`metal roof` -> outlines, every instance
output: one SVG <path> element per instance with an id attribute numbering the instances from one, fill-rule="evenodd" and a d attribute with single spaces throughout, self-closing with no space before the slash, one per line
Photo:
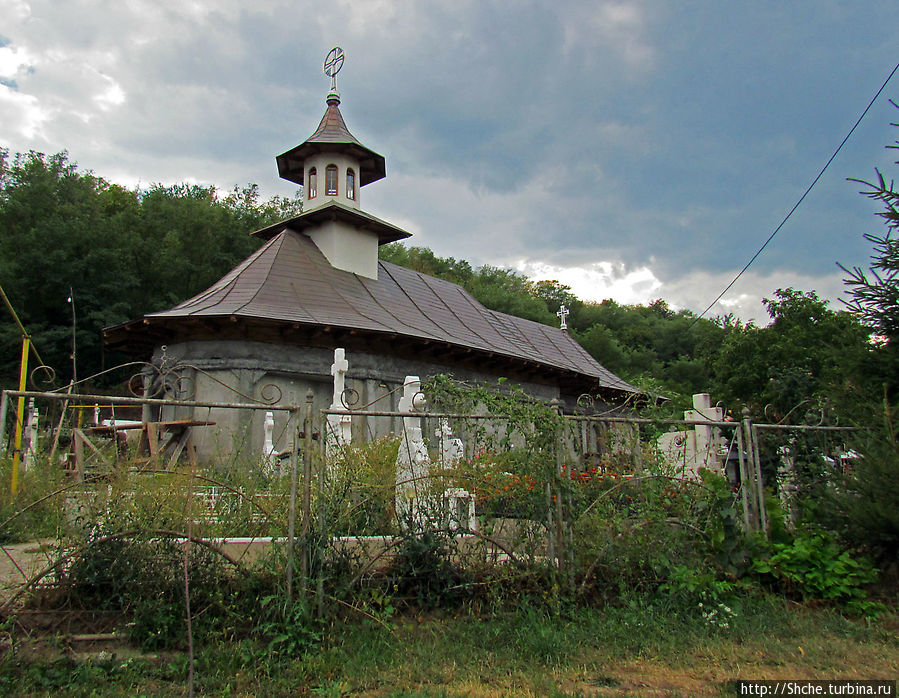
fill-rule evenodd
<path id="1" fill-rule="evenodd" d="M 147 315 L 144 319 L 105 330 L 108 343 L 124 331 L 140 333 L 141 327 L 165 325 L 180 320 L 229 319 L 330 327 L 399 336 L 412 340 L 454 346 L 491 356 L 519 360 L 596 380 L 601 388 L 630 392 L 640 392 L 604 368 L 564 330 L 487 309 L 459 285 L 381 261 L 376 281 L 334 268 L 308 236 L 287 227 L 210 288 L 168 310 Z"/>
<path id="2" fill-rule="evenodd" d="M 303 164 L 306 158 L 323 151 L 347 153 L 359 160 L 360 174 L 360 187 L 386 177 L 386 166 L 384 157 L 366 147 L 350 133 L 338 108 L 339 98 L 333 95 L 329 95 L 327 108 L 318 128 L 306 141 L 276 157 L 280 177 L 304 186 L 304 177 Z"/>
<path id="3" fill-rule="evenodd" d="M 328 221 L 337 220 L 348 223 L 358 230 L 371 232 L 377 235 L 379 245 L 397 241 L 411 237 L 411 234 L 383 220 L 365 212 L 345 205 L 336 200 L 332 200 L 309 211 L 305 211 L 293 218 L 282 221 L 252 233 L 252 235 L 267 241 L 287 227 L 300 232 Z"/>

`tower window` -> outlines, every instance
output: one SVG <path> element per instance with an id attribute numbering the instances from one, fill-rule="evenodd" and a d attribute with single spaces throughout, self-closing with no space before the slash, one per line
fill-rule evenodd
<path id="1" fill-rule="evenodd" d="M 336 196 L 338 192 L 338 184 L 337 180 L 338 174 L 338 170 L 336 165 L 328 165 L 326 169 L 326 195 L 331 196 Z"/>
<path id="2" fill-rule="evenodd" d="M 348 199 L 355 200 L 355 177 L 354 170 L 350 168 L 347 170 L 346 181 L 346 196 Z"/>
<path id="3" fill-rule="evenodd" d="M 307 199 L 311 199 L 316 197 L 317 193 L 317 173 L 316 168 L 312 167 L 309 171 L 308 178 L 308 188 Z"/>

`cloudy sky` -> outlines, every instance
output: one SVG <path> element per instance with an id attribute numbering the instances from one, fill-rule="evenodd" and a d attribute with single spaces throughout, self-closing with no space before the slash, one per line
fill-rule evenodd
<path id="1" fill-rule="evenodd" d="M 355 137 L 387 158 L 387 177 L 362 191 L 363 208 L 414 233 L 411 243 L 431 247 L 437 254 L 519 269 L 535 278 L 553 278 L 569 284 L 584 299 L 642 303 L 661 297 L 676 307 L 702 311 L 738 272 L 802 195 L 898 62 L 894 0 L 838 1 L 602 0 L 509 1 L 306 0 L 0 0 L 0 145 L 12 151 L 67 152 L 81 168 L 129 186 L 188 181 L 228 188 L 256 182 L 265 195 L 294 194 L 294 185 L 278 179 L 274 156 L 307 139 L 320 121 L 329 84 L 320 67 L 329 48 L 340 44 L 348 56 L 338 79 L 343 115 Z M 875 167 L 898 179 L 897 152 L 884 149 L 899 137 L 890 122 L 899 120 L 899 75 L 895 76 L 806 201 L 712 315 L 733 312 L 744 319 L 765 319 L 760 299 L 787 285 L 838 299 L 843 275 L 835 263 L 867 266 L 871 250 L 861 234 L 883 230 L 874 205 L 849 178 L 873 178 Z"/>

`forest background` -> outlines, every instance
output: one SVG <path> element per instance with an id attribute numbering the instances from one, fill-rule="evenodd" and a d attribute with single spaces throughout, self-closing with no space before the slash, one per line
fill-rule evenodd
<path id="1" fill-rule="evenodd" d="M 674 310 L 661 298 L 647 305 L 622 305 L 610 299 L 598 303 L 579 300 L 568 287 L 554 280 L 533 281 L 515 271 L 487 265 L 475 268 L 463 260 L 437 257 L 430 249 L 392 244 L 380 247 L 381 259 L 460 284 L 488 308 L 558 327 L 560 305 L 568 306 L 570 332 L 603 366 L 645 390 L 668 397 L 667 408 L 673 415 L 688 406 L 691 394 L 706 391 L 736 414 L 745 406 L 757 415 L 781 418 L 799 405 L 824 407 L 852 422 L 867 419 L 893 396 L 899 380 L 896 328 L 896 263 L 899 252 L 891 233 L 898 220 L 892 184 L 880 177 L 862 193 L 878 201 L 888 232 L 847 231 L 847 235 L 866 235 L 873 246 L 871 270 L 845 269 L 850 306 L 836 309 L 811 290 L 779 289 L 765 302 L 771 322 L 763 327 L 729 315 L 701 319 L 689 310 Z M 260 242 L 247 233 L 301 212 L 300 197 L 262 199 L 255 184 L 225 192 L 191 183 L 131 190 L 79 169 L 63 152 L 49 156 L 33 152 L 13 155 L 0 148 L 0 282 L 45 363 L 55 369 L 57 385 L 92 376 L 129 358 L 104 352 L 101 328 L 165 309 L 207 288 L 252 252 Z M 18 377 L 21 332 L 5 310 L 0 320 L 0 383 L 13 388 Z"/>

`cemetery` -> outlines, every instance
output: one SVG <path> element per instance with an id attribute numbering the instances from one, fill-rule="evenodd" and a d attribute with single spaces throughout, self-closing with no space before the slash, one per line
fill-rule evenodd
<path id="1" fill-rule="evenodd" d="M 771 589 L 795 602 L 826 602 L 873 620 L 886 609 L 865 591 L 877 575 L 869 557 L 854 558 L 827 534 L 796 527 L 825 483 L 832 493 L 866 461 L 847 444 L 859 429 L 830 420 L 825 408 L 803 402 L 763 420 L 731 412 L 708 393 L 696 393 L 681 420 L 665 411 L 666 396 L 631 384 L 604 367 L 572 335 L 564 302 L 555 327 L 489 309 L 458 284 L 379 259 L 378 247 L 409 238 L 409 233 L 362 210 L 361 188 L 386 176 L 385 159 L 352 136 L 340 112 L 336 78 L 344 58 L 336 48 L 324 64 L 331 81 L 324 116 L 311 137 L 276 158 L 279 175 L 303 188 L 302 213 L 252 232 L 260 247 L 208 288 L 168 308 L 104 328 L 104 349 L 129 361 L 63 387 L 40 385 L 49 367 L 26 368 L 30 352 L 25 335 L 20 386 L 0 394 L 0 446 L 9 474 L 11 502 L 0 525 L 0 618 L 18 633 L 73 633 L 94 642 L 126 642 L 148 653 L 187 649 L 192 672 L 195 645 L 205 637 L 248 642 L 279 660 L 307 659 L 350 626 L 395 633 L 406 620 L 453 612 L 478 617 L 539 615 L 539 628 L 523 631 L 525 645 L 549 637 L 536 654 L 558 658 L 559 630 L 576 613 L 624 614 L 626 627 L 648 597 L 668 614 L 708 633 L 751 621 L 750 602 Z M 793 568 L 804 547 L 812 550 L 814 574 Z M 117 375 L 116 387 L 103 393 L 94 386 Z"/>

